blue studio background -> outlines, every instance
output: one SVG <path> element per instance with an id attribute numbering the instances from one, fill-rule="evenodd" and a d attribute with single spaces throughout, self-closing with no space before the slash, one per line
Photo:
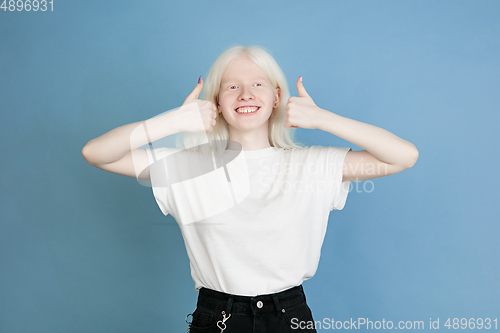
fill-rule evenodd
<path id="1" fill-rule="evenodd" d="M 149 188 L 140 185 L 135 179 L 108 173 L 86 164 L 80 151 L 88 141 L 116 127 L 149 118 L 181 105 L 202 74 L 205 78 L 216 57 L 230 45 L 260 45 L 268 49 L 281 66 L 287 78 L 292 96 L 298 96 L 295 81 L 302 74 L 305 88 L 318 106 L 347 117 L 379 126 L 415 144 L 421 154 L 414 167 L 396 175 L 353 184 L 344 210 L 331 212 L 317 275 L 303 284 L 316 321 L 331 318 L 342 321 L 364 317 L 374 321 L 423 321 L 427 331 L 430 319 L 440 319 L 440 330 L 448 330 L 444 325 L 447 318 L 483 318 L 500 319 L 498 189 L 500 41 L 500 1 L 147 1 L 54 1 L 53 12 L 0 11 L 1 190 L 0 221 L 0 332 L 76 333 L 91 332 L 185 332 L 185 316 L 194 310 L 197 296 L 189 269 L 189 262 L 180 231 L 173 217 L 163 217 Z M 359 147 L 321 130 L 297 129 L 297 139 L 307 145 Z"/>

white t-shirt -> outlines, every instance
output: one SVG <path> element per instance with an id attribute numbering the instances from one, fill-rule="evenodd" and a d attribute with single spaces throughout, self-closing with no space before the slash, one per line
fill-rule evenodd
<path id="1" fill-rule="evenodd" d="M 165 148 L 147 149 L 150 164 L 156 164 L 151 169 L 151 178 L 154 197 L 164 215 L 172 215 L 176 220 L 182 232 L 190 262 L 192 276 L 196 291 L 203 287 L 231 294 L 250 296 L 279 292 L 298 285 L 313 276 L 317 269 L 330 211 L 343 209 L 349 190 L 350 182 L 342 182 L 344 158 L 351 148 L 312 146 L 288 150 L 272 147 L 251 151 L 243 151 L 224 167 L 213 168 L 205 172 L 193 171 L 191 176 L 181 173 L 199 162 L 190 159 L 190 165 L 184 160 L 164 162 L 181 149 Z"/>

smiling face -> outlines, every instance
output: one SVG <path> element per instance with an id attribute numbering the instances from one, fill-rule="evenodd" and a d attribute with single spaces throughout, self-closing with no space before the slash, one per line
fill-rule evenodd
<path id="1" fill-rule="evenodd" d="M 237 137 L 239 133 L 249 133 L 253 132 L 267 135 L 268 125 L 268 121 L 274 107 L 278 106 L 279 96 L 279 88 L 275 89 L 264 72 L 245 55 L 239 57 L 231 61 L 227 67 L 222 78 L 219 94 L 219 100 L 218 111 L 222 113 L 229 126 L 230 136 Z M 243 106 L 249 106 L 254 108 L 239 108 Z M 246 111 L 248 113 L 240 113 L 236 111 Z"/>

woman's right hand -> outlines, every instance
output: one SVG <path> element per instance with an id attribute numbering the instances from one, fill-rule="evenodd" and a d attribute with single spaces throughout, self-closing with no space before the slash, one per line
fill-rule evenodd
<path id="1" fill-rule="evenodd" d="M 180 108 L 174 112 L 176 113 L 176 121 L 177 127 L 180 131 L 189 132 L 199 132 L 203 131 L 207 132 L 211 132 L 213 128 L 216 124 L 217 108 L 212 102 L 205 100 L 199 100 L 198 98 L 203 88 L 203 79 L 200 79 L 200 83 L 197 84 L 193 91 L 189 94 Z"/>

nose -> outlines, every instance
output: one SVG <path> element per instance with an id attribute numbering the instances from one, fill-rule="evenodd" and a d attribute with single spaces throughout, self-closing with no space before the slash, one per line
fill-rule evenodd
<path id="1" fill-rule="evenodd" d="M 244 85 L 243 85 L 240 92 L 239 98 L 240 100 L 244 100 L 253 99 L 253 94 L 250 89 L 250 88 Z"/>

